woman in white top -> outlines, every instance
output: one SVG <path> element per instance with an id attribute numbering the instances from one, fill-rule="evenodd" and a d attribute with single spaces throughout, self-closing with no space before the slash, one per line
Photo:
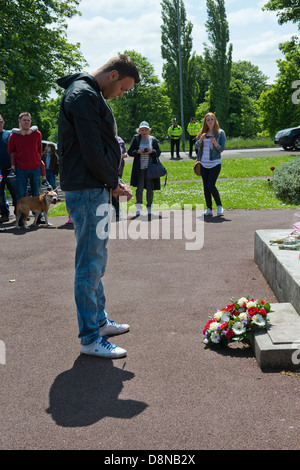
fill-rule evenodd
<path id="1" fill-rule="evenodd" d="M 225 147 L 226 138 L 225 133 L 219 126 L 219 124 L 214 114 L 210 112 L 205 116 L 202 128 L 198 135 L 195 147 L 199 149 L 197 157 L 201 164 L 201 174 L 203 182 L 205 200 L 206 202 L 206 209 L 203 215 L 212 215 L 212 197 L 213 197 L 217 206 L 217 215 L 223 215 L 223 210 L 220 195 L 218 190 L 216 187 L 216 182 L 221 170 L 221 153 Z"/>

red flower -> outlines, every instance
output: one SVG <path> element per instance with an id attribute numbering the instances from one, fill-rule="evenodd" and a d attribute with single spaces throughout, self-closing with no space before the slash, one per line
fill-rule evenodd
<path id="1" fill-rule="evenodd" d="M 262 310 L 261 308 L 259 312 L 262 316 L 266 317 L 267 315 L 267 313 L 265 309 L 263 307 Z"/>
<path id="2" fill-rule="evenodd" d="M 228 306 L 224 309 L 227 311 L 231 311 L 235 309 L 235 303 L 227 305 Z"/>
<path id="3" fill-rule="evenodd" d="M 271 169 L 269 170 L 274 171 L 275 169 L 275 167 L 273 166 L 269 168 Z"/>
<path id="4" fill-rule="evenodd" d="M 222 330 L 227 329 L 227 328 L 229 324 L 229 322 L 225 322 L 221 325 L 220 329 Z"/>
<path id="5" fill-rule="evenodd" d="M 203 330 L 203 334 L 205 334 L 206 331 L 209 327 L 212 322 L 214 322 L 214 319 L 210 319 L 207 323 Z"/>
<path id="6" fill-rule="evenodd" d="M 253 316 L 254 315 L 260 310 L 256 307 L 249 307 L 248 310 L 249 315 Z"/>
<path id="7" fill-rule="evenodd" d="M 227 339 L 231 339 L 234 335 L 234 332 L 230 329 L 229 331 L 228 329 L 225 335 Z"/>

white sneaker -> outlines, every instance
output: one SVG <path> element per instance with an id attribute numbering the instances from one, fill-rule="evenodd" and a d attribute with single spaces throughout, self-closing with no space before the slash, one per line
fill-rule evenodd
<path id="1" fill-rule="evenodd" d="M 81 353 L 83 354 L 96 356 L 111 359 L 118 358 L 126 356 L 127 352 L 126 350 L 119 347 L 107 341 L 105 338 L 101 337 L 101 338 L 90 344 L 86 345 L 81 345 Z"/>
<path id="2" fill-rule="evenodd" d="M 112 336 L 121 334 L 125 333 L 130 330 L 130 326 L 127 324 L 119 324 L 107 318 L 106 324 L 104 326 L 100 327 L 100 333 L 102 337 L 105 336 Z"/>
<path id="3" fill-rule="evenodd" d="M 203 214 L 205 216 L 211 216 L 212 214 L 212 210 L 208 208 L 207 208 Z"/>
<path id="4" fill-rule="evenodd" d="M 220 206 L 217 206 L 217 215 L 223 215 L 223 210 L 222 206 L 218 205 Z"/>

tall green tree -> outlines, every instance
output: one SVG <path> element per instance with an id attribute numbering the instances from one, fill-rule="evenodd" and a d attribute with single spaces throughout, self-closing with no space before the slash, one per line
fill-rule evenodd
<path id="1" fill-rule="evenodd" d="M 148 121 L 152 129 L 152 133 L 159 139 L 163 139 L 166 135 L 170 120 L 172 116 L 170 109 L 170 101 L 166 93 L 165 86 L 161 85 L 159 78 L 155 74 L 154 67 L 147 59 L 137 52 L 128 50 L 123 52 L 130 56 L 134 61 L 138 67 L 141 79 L 140 83 L 136 85 L 128 92 L 124 95 L 122 99 L 118 98 L 113 99 L 109 102 L 113 110 L 117 124 L 118 130 L 118 135 L 122 137 L 126 142 L 130 142 L 140 122 L 144 120 Z"/>
<path id="2" fill-rule="evenodd" d="M 230 102 L 228 122 L 228 134 L 233 137 L 243 136 L 244 137 L 252 137 L 257 135 L 261 130 L 259 107 L 257 101 L 263 91 L 268 89 L 267 81 L 268 77 L 261 72 L 258 67 L 247 61 L 232 62 L 230 89 Z"/>
<path id="3" fill-rule="evenodd" d="M 224 0 L 207 0 L 207 10 L 208 18 L 206 24 L 206 28 L 210 45 L 204 44 L 205 57 L 208 67 L 210 79 L 210 103 L 211 111 L 215 112 L 222 127 L 227 131 L 228 129 L 228 114 L 230 103 L 230 84 L 232 60 L 232 44 L 229 44 L 230 35 Z"/>
<path id="4" fill-rule="evenodd" d="M 231 77 L 232 78 L 241 80 L 244 85 L 249 86 L 249 95 L 251 98 L 258 99 L 262 92 L 268 89 L 267 80 L 268 82 L 268 77 L 255 65 L 248 61 L 232 62 Z"/>
<path id="5" fill-rule="evenodd" d="M 57 78 L 67 72 L 80 69 L 85 61 L 79 49 L 79 44 L 69 44 L 67 38 L 67 19 L 81 13 L 76 9 L 79 4 L 79 0 L 0 0 L 0 79 L 5 83 L 6 93 L 6 104 L 1 106 L 1 111 L 5 116 L 7 127 L 17 126 L 18 113 L 26 110 L 31 112 L 36 121 L 38 115 L 40 99 L 46 99 L 49 93 L 54 86 Z"/>
<path id="6" fill-rule="evenodd" d="M 173 116 L 177 118 L 185 130 L 190 117 L 195 114 L 199 92 L 199 84 L 197 78 L 197 70 L 198 62 L 195 53 L 192 52 L 193 45 L 192 40 L 192 32 L 193 26 L 191 22 L 187 21 L 185 6 L 183 0 L 165 0 L 161 1 L 162 11 L 161 42 L 161 55 L 165 62 L 163 66 L 162 75 L 166 85 L 168 95 L 170 100 Z M 183 106 L 184 122 L 181 123 L 180 78 L 179 47 L 177 13 L 178 1 L 179 3 L 179 10 L 180 36 L 182 72 Z"/>
<path id="7" fill-rule="evenodd" d="M 294 85 L 298 83 L 300 66 L 300 40 L 298 36 L 293 36 L 290 41 L 280 44 L 279 48 L 286 58 L 277 61 L 279 70 L 278 77 L 276 82 L 269 91 L 263 93 L 259 102 L 262 121 L 264 127 L 272 134 L 284 127 L 290 127 L 299 125 L 300 119 L 300 107 L 298 103 L 293 101 Z M 277 15 L 279 24 L 283 24 L 289 22 L 298 23 L 298 29 L 300 29 L 300 9 L 299 0 L 268 0 L 262 10 L 277 11 Z"/>
<path id="8" fill-rule="evenodd" d="M 277 15 L 279 24 L 283 24 L 290 21 L 296 23 L 300 23 L 300 17 L 299 0 L 270 0 L 264 5 L 263 10 L 277 11 Z"/>
<path id="9" fill-rule="evenodd" d="M 300 59 L 300 38 L 294 36 L 291 41 L 280 44 L 279 48 L 284 54 L 286 58 L 277 60 L 279 71 L 276 82 L 268 91 L 263 92 L 260 98 L 259 103 L 262 122 L 264 129 L 268 130 L 272 136 L 277 131 L 281 129 L 299 125 L 300 119 L 300 106 L 295 104 L 292 99 L 294 91 L 292 87 L 292 83 L 299 81 Z"/>

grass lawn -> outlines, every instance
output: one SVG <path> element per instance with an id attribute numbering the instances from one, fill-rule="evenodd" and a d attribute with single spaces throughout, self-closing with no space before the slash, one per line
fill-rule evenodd
<path id="1" fill-rule="evenodd" d="M 224 159 L 222 161 L 222 168 L 219 178 L 239 178 L 262 177 L 271 177 L 272 173 L 270 169 L 272 166 L 276 168 L 292 159 L 298 157 L 284 155 L 284 156 L 244 158 Z M 162 162 L 168 171 L 168 181 L 184 181 L 197 180 L 193 170 L 194 161 L 182 161 L 178 162 L 174 161 Z M 132 163 L 126 163 L 124 169 L 123 180 L 128 183 L 130 179 Z"/>
<path id="2" fill-rule="evenodd" d="M 270 183 L 268 180 L 272 175 L 271 166 L 276 168 L 294 158 L 298 157 L 285 155 L 284 156 L 245 158 L 223 159 L 222 164 L 222 169 L 217 184 L 221 196 L 224 209 L 270 209 L 293 208 L 298 207 L 290 204 L 286 204 L 275 197 Z M 164 204 L 168 207 L 178 204 L 181 207 L 188 205 L 204 204 L 203 187 L 201 178 L 196 177 L 193 171 L 193 161 L 163 162 L 168 171 L 168 182 L 165 188 L 160 191 L 155 191 L 154 196 L 154 205 L 160 206 Z M 66 207 L 64 202 L 50 209 L 49 215 L 54 216 L 67 215 Z M 129 184 L 132 164 L 128 162 L 125 165 L 123 176 L 123 180 Z M 135 205 L 135 188 L 132 188 L 134 196 L 128 204 L 128 208 Z"/>

